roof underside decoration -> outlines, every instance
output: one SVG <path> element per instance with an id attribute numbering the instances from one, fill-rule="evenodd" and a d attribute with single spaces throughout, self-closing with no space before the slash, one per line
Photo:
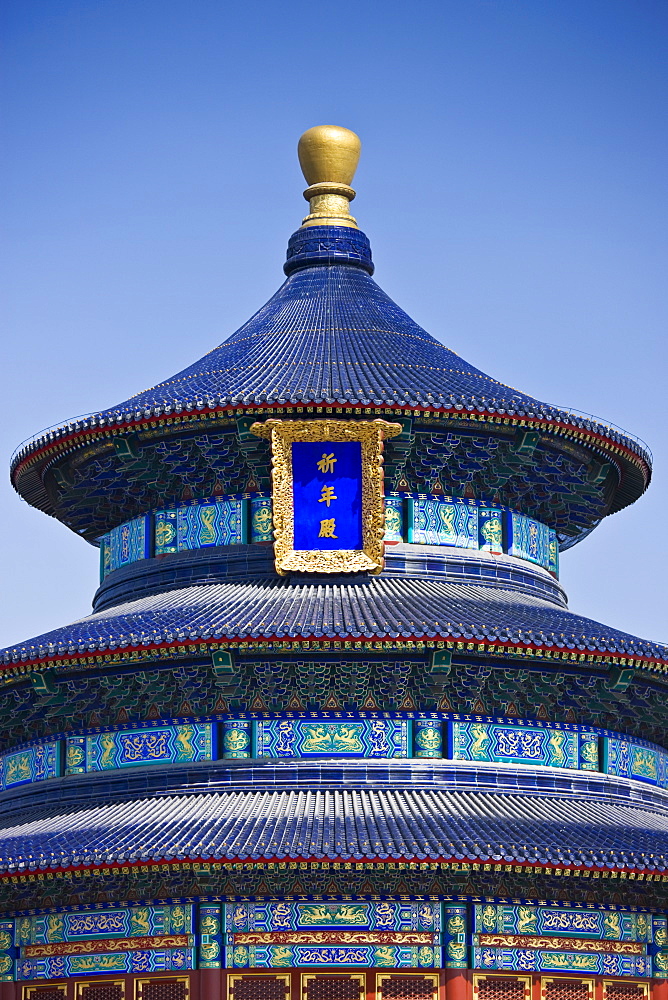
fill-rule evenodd
<path id="1" fill-rule="evenodd" d="M 656 872 L 666 871 L 668 850 L 668 816 L 618 804 L 559 797 L 428 790 L 353 790 L 345 791 L 249 792 L 214 793 L 188 797 L 163 797 L 98 806 L 17 825 L 0 831 L 0 871 L 9 872 L 150 861 L 172 862 L 189 859 L 246 861 L 272 859 L 380 861 L 398 859 L 416 861 L 457 860 L 564 867 L 630 868 Z"/>
<path id="2" fill-rule="evenodd" d="M 430 580 L 376 578 L 344 583 L 293 578 L 247 583 L 221 583 L 177 589 L 116 606 L 2 652 L 2 661 L 7 665 L 58 659 L 68 655 L 113 654 L 124 648 L 154 650 L 165 644 L 178 646 L 195 641 L 213 642 L 304 639 L 318 643 L 338 640 L 399 641 L 421 640 L 431 644 L 440 640 L 468 643 L 501 653 L 507 649 L 528 655 L 581 656 L 586 659 L 622 657 L 662 671 L 668 663 L 668 647 L 643 640 L 569 612 L 562 606 L 536 596 L 508 590 Z"/>

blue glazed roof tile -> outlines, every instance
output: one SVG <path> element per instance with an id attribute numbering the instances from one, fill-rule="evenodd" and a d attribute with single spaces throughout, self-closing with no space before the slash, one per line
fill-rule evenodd
<path id="1" fill-rule="evenodd" d="M 359 582 L 327 583 L 283 579 L 244 583 L 229 582 L 188 587 L 138 599 L 94 614 L 16 646 L 0 651 L 1 662 L 9 664 L 46 658 L 192 640 L 322 638 L 388 639 L 401 637 L 418 639 L 445 638 L 484 641 L 604 654 L 627 655 L 668 663 L 668 648 L 572 613 L 561 605 L 535 595 L 504 589 L 431 580 L 379 578 Z"/>
<path id="2" fill-rule="evenodd" d="M 296 232 L 289 243 L 318 239 L 345 244 L 348 249 L 321 255 L 305 252 L 287 262 L 288 279 L 259 311 L 218 347 L 172 377 L 118 405 L 42 433 L 16 451 L 13 462 L 14 469 L 29 453 L 61 437 L 90 428 L 105 428 L 144 419 L 217 407 L 298 404 L 421 407 L 518 417 L 534 417 L 597 433 L 631 450 L 650 465 L 651 456 L 645 446 L 619 430 L 592 418 L 544 403 L 493 378 L 462 359 L 419 326 L 376 284 L 360 257 L 370 260 L 369 242 L 362 232 L 336 227 L 319 227 Z M 357 254 L 349 249 L 351 241 L 359 246 Z"/>
<path id="3" fill-rule="evenodd" d="M 458 857 L 481 861 L 493 860 L 541 862 L 597 867 L 623 866 L 665 871 L 668 857 L 668 811 L 646 811 L 626 805 L 551 796 L 423 790 L 350 790 L 214 793 L 188 797 L 161 797 L 87 808 L 0 830 L 0 871 L 148 860 L 203 858 L 238 860 L 277 859 L 389 859 L 432 860 Z"/>

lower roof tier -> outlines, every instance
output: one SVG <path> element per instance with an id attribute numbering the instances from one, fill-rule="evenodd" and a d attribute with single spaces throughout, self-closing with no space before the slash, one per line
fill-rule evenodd
<path id="1" fill-rule="evenodd" d="M 391 860 L 451 862 L 456 861 L 538 866 L 543 869 L 605 869 L 663 873 L 668 866 L 668 795 L 655 792 L 661 808 L 641 808 L 606 800 L 606 796 L 586 795 L 460 791 L 446 787 L 430 789 L 375 789 L 351 784 L 347 790 L 231 791 L 189 795 L 178 794 L 91 805 L 11 826 L 0 831 L 0 872 L 13 873 L 108 865 L 192 860 L 246 862 L 259 860 L 316 862 L 326 860 L 369 862 Z"/>
<path id="2" fill-rule="evenodd" d="M 45 667 L 64 658 L 117 656 L 124 651 L 141 653 L 142 658 L 170 647 L 188 652 L 183 643 L 222 644 L 276 642 L 299 640 L 319 645 L 339 641 L 406 644 L 415 641 L 434 646 L 440 642 L 459 648 L 546 658 L 616 661 L 663 672 L 668 668 L 668 648 L 574 614 L 550 599 L 509 589 L 453 583 L 437 579 L 316 577 L 269 578 L 250 583 L 226 582 L 169 590 L 116 605 L 0 653 L 6 667 L 33 664 Z"/>

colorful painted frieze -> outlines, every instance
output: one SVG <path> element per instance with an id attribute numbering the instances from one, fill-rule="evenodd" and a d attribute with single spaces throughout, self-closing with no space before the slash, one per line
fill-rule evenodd
<path id="1" fill-rule="evenodd" d="M 572 769 L 580 768 L 579 751 L 579 733 L 565 730 L 483 722 L 452 722 L 452 745 L 453 759 L 505 763 L 530 764 Z"/>
<path id="2" fill-rule="evenodd" d="M 231 759 L 247 758 L 251 756 L 252 748 L 252 722 L 245 720 L 226 720 L 223 724 L 223 758 Z"/>
<path id="3" fill-rule="evenodd" d="M 503 553 L 503 514 L 501 508 L 478 507 L 478 546 L 480 550 L 498 554 Z"/>
<path id="4" fill-rule="evenodd" d="M 101 558 L 100 573 L 102 579 L 109 573 L 123 566 L 150 557 L 150 515 L 145 515 L 125 523 L 113 529 L 100 539 Z"/>
<path id="5" fill-rule="evenodd" d="M 408 542 L 478 549 L 479 545 L 478 532 L 478 509 L 476 505 L 434 498 L 420 497 L 407 500 L 408 520 Z"/>
<path id="6" fill-rule="evenodd" d="M 251 542 L 269 542 L 273 541 L 273 523 L 272 502 L 270 497 L 253 497 L 251 500 L 251 507 L 250 528 Z"/>
<path id="7" fill-rule="evenodd" d="M 578 736 L 579 740 L 579 768 L 583 770 L 599 771 L 600 767 L 601 758 L 600 751 L 600 737 L 595 733 L 579 732 Z"/>
<path id="8" fill-rule="evenodd" d="M 220 904 L 201 904 L 199 908 L 199 968 L 221 968 L 224 960 L 223 927 L 223 916 Z"/>
<path id="9" fill-rule="evenodd" d="M 636 779 L 664 787 L 668 787 L 668 755 L 655 747 L 648 747 L 617 737 L 604 737 L 603 742 L 603 769 L 605 773 L 617 776 Z"/>
<path id="10" fill-rule="evenodd" d="M 443 968 L 468 968 L 468 946 L 467 909 L 465 905 L 444 904 L 443 911 Z"/>
<path id="11" fill-rule="evenodd" d="M 16 922 L 16 943 L 19 948 L 19 957 L 16 962 L 16 978 L 22 980 L 116 973 L 167 971 L 195 968 L 193 904 L 160 905 L 130 906 L 117 909 L 56 913 L 19 917 Z"/>
<path id="12" fill-rule="evenodd" d="M 346 967 L 409 968 L 438 968 L 440 960 L 440 948 L 426 945 L 415 947 L 396 945 L 360 945 L 351 946 L 285 945 L 236 945 L 232 952 L 230 966 L 238 968 L 313 967 L 341 966 Z"/>
<path id="13" fill-rule="evenodd" d="M 30 959 L 19 959 L 16 963 L 16 980 L 51 979 L 88 975 L 105 975 L 115 973 L 124 973 L 131 974 L 189 970 L 195 968 L 195 953 L 193 948 L 174 948 L 172 949 L 141 949 L 125 952 L 111 952 L 99 954 L 60 956 Z"/>
<path id="14" fill-rule="evenodd" d="M 473 967 L 478 969 L 523 972 L 552 972 L 615 976 L 645 977 L 649 975 L 650 963 L 646 956 L 547 951 L 516 948 L 473 947 Z"/>
<path id="15" fill-rule="evenodd" d="M 442 725 L 440 719 L 418 719 L 412 721 L 413 731 L 413 756 L 420 758 L 439 758 L 443 756 L 443 740 Z"/>
<path id="16" fill-rule="evenodd" d="M 6 754 L 0 758 L 0 786 L 4 789 L 27 783 L 40 781 L 59 776 L 61 771 L 59 745 L 56 741 L 34 745 L 12 753 Z"/>
<path id="17" fill-rule="evenodd" d="M 0 982 L 12 981 L 14 978 L 14 947 L 15 925 L 14 920 L 5 920 L 0 922 Z"/>
<path id="18" fill-rule="evenodd" d="M 318 966 L 330 964 L 387 967 L 434 967 L 440 964 L 440 939 L 441 921 L 440 904 L 430 902 L 414 903 L 380 902 L 305 903 L 295 902 L 226 904 L 226 923 L 227 965 L 231 967 L 274 967 L 280 964 Z"/>
<path id="19" fill-rule="evenodd" d="M 123 938 L 153 937 L 162 935 L 193 934 L 193 905 L 180 903 L 171 905 L 142 905 L 90 911 L 75 911 L 18 917 L 16 923 L 16 944 L 22 948 L 32 945 L 37 945 Z"/>
<path id="20" fill-rule="evenodd" d="M 185 723 L 98 733 L 88 736 L 67 737 L 66 768 L 68 774 L 80 773 L 161 763 L 179 763 L 213 759 L 215 751 L 215 731 L 212 723 Z"/>
<path id="21" fill-rule="evenodd" d="M 330 755 L 353 757 L 406 757 L 408 753 L 408 721 L 399 719 L 368 719 L 350 718 L 333 720 L 324 718 L 261 720 L 256 723 L 256 756 L 261 757 L 304 757 Z"/>
<path id="22" fill-rule="evenodd" d="M 589 939 L 597 941 L 604 940 L 638 942 L 649 942 L 652 938 L 652 923 L 650 914 L 642 912 L 629 912 L 613 910 L 569 908 L 515 904 L 502 904 L 486 903 L 475 905 L 473 909 L 473 934 L 503 934 L 553 936 Z"/>
<path id="23" fill-rule="evenodd" d="M 281 901 L 261 903 L 230 903 L 225 905 L 225 926 L 227 933 L 297 931 L 305 929 L 338 929 L 342 928 L 373 931 L 424 931 L 438 934 L 441 930 L 441 904 L 433 901 L 409 902 L 386 901 L 364 902 L 317 902 L 310 903 Z"/>
<path id="24" fill-rule="evenodd" d="M 665 915 L 653 915 L 652 920 L 652 943 L 649 948 L 652 964 L 652 976 L 658 978 L 668 978 L 668 920 Z"/>
<path id="25" fill-rule="evenodd" d="M 155 555 L 161 555 L 205 547 L 238 544 L 243 541 L 244 527 L 244 500 L 237 498 L 218 499 L 215 498 L 171 509 L 157 511 L 155 515 Z"/>
<path id="26" fill-rule="evenodd" d="M 385 531 L 384 540 L 387 542 L 402 542 L 404 529 L 403 520 L 404 520 L 403 513 L 404 503 L 403 499 L 394 497 L 385 497 Z"/>
<path id="27" fill-rule="evenodd" d="M 556 543 L 556 535 L 544 524 L 526 516 L 515 512 L 509 512 L 507 516 L 507 552 L 511 555 L 538 564 L 546 569 L 555 564 L 556 552 L 550 552 L 550 544 L 551 540 Z"/>

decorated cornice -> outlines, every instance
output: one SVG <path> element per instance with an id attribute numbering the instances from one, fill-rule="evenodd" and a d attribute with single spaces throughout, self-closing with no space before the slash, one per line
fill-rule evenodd
<path id="1" fill-rule="evenodd" d="M 668 649 L 639 639 L 630 641 L 628 652 L 597 650 L 593 645 L 562 640 L 562 646 L 541 644 L 529 638 L 514 641 L 482 636 L 451 637 L 435 634 L 426 639 L 373 637 L 338 639 L 309 636 L 288 639 L 272 636 L 243 639 L 203 639 L 197 636 L 160 642 L 127 637 L 102 645 L 95 651 L 78 644 L 38 647 L 14 647 L 3 650 L 0 668 L 0 683 L 11 683 L 30 673 L 53 669 L 102 669 L 113 666 L 137 665 L 157 660 L 191 658 L 211 655 L 214 651 L 264 652 L 268 653 L 291 652 L 422 651 L 443 650 L 501 658 L 532 660 L 560 667 L 586 664 L 645 670 L 651 673 L 668 674 Z M 653 653 L 642 652 L 652 646 Z"/>
<path id="2" fill-rule="evenodd" d="M 405 871 L 467 873 L 510 872 L 526 876 L 549 875 L 590 879 L 604 879 L 664 883 L 668 882 L 668 872 L 658 866 L 637 867 L 620 864 L 579 865 L 575 864 L 534 864 L 501 859 L 490 859 L 447 857 L 426 861 L 420 858 L 405 856 L 393 860 L 377 859 L 331 861 L 305 857 L 252 860 L 233 858 L 213 861 L 208 857 L 193 857 L 185 861 L 164 859 L 136 862 L 120 862 L 115 864 L 59 866 L 43 869 L 39 861 L 34 863 L 35 870 L 16 873 L 8 872 L 0 873 L 0 881 L 12 884 L 58 881 L 70 882 L 76 886 L 78 880 L 97 875 L 110 877 L 146 873 L 158 869 L 164 872 L 190 872 L 194 874 L 210 874 L 239 871 L 283 872 L 369 871 L 392 872 Z M 230 899 L 226 893 L 221 899 Z"/>
<path id="3" fill-rule="evenodd" d="M 209 399 L 192 403 L 159 405 L 135 411 L 113 411 L 85 416 L 42 432 L 19 447 L 12 457 L 10 472 L 12 484 L 31 504 L 45 510 L 49 504 L 40 474 L 54 462 L 87 448 L 111 445 L 114 439 L 134 434 L 179 428 L 188 431 L 213 427 L 220 421 L 244 416 L 263 417 L 279 416 L 300 418 L 330 416 L 363 418 L 404 417 L 456 420 L 466 424 L 517 427 L 549 433 L 592 449 L 616 462 L 633 466 L 642 479 L 641 493 L 650 482 L 652 457 L 648 448 L 632 437 L 595 419 L 540 404 L 538 411 L 507 408 L 507 402 L 472 398 L 461 401 L 452 400 L 450 405 L 368 405 L 332 400 L 317 402 L 291 400 L 279 405 L 268 406 L 262 402 Z"/>

